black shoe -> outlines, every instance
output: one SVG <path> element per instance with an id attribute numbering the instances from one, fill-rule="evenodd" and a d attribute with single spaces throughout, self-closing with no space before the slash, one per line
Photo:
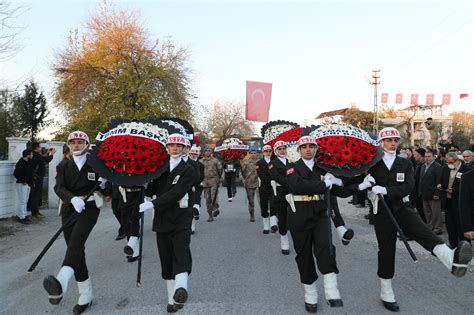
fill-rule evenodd
<path id="1" fill-rule="evenodd" d="M 175 292 L 173 297 L 174 301 L 178 304 L 183 304 L 187 301 L 188 297 L 188 294 L 186 289 L 182 288 L 178 288 Z"/>
<path id="2" fill-rule="evenodd" d="M 170 313 L 174 313 L 178 311 L 178 309 L 174 306 L 177 304 L 168 304 L 167 307 L 167 312 Z"/>
<path id="3" fill-rule="evenodd" d="M 354 231 L 350 228 L 344 233 L 342 240 L 341 240 L 343 245 L 347 245 L 349 244 L 351 239 L 352 239 L 354 235 Z"/>
<path id="4" fill-rule="evenodd" d="M 271 232 L 268 230 L 263 230 L 263 234 L 268 234 Z"/>
<path id="5" fill-rule="evenodd" d="M 371 219 L 371 215 L 369 214 L 365 215 L 364 214 L 364 219 L 370 220 Z"/>
<path id="6" fill-rule="evenodd" d="M 30 223 L 30 221 L 25 218 L 23 219 L 18 219 L 18 222 L 25 225 L 29 225 Z"/>
<path id="7" fill-rule="evenodd" d="M 140 256 L 132 257 L 134 256 L 126 256 L 127 258 L 127 260 L 129 263 L 134 262 L 138 260 Z"/>
<path id="8" fill-rule="evenodd" d="M 195 233 L 195 231 L 191 231 L 191 235 L 194 235 Z"/>
<path id="9" fill-rule="evenodd" d="M 220 213 L 219 209 L 217 209 L 213 211 L 213 217 L 217 217 Z"/>
<path id="10" fill-rule="evenodd" d="M 73 309 L 73 314 L 81 314 L 87 310 L 87 309 L 91 307 L 92 303 L 92 301 L 87 304 L 83 305 L 76 304 Z"/>
<path id="11" fill-rule="evenodd" d="M 290 254 L 290 250 L 282 249 L 281 251 L 283 255 L 289 255 Z"/>
<path id="12" fill-rule="evenodd" d="M 399 307 L 397 303 L 398 302 L 387 302 L 382 300 L 384 307 L 390 311 L 395 312 L 399 312 Z"/>
<path id="13" fill-rule="evenodd" d="M 275 225 L 271 227 L 271 231 L 272 233 L 276 233 L 278 231 L 278 227 L 279 226 Z"/>
<path id="14" fill-rule="evenodd" d="M 343 303 L 342 299 L 330 299 L 332 300 L 327 300 L 327 302 L 330 306 L 331 307 L 343 307 Z"/>
<path id="15" fill-rule="evenodd" d="M 472 248 L 469 242 L 463 240 L 458 243 L 458 247 L 455 249 L 454 254 L 453 264 L 452 268 L 451 273 L 457 277 L 462 277 L 466 274 L 467 268 L 467 264 L 471 261 L 472 257 Z M 455 266 L 460 265 L 462 266 Z"/>
<path id="16" fill-rule="evenodd" d="M 59 304 L 62 299 L 63 290 L 62 289 L 60 282 L 54 276 L 50 275 L 46 276 L 43 281 L 43 285 L 44 289 L 48 292 L 49 297 L 49 301 L 50 303 L 55 305 Z"/>
<path id="17" fill-rule="evenodd" d="M 132 247 L 128 245 L 126 245 L 123 250 L 126 255 L 132 256 L 134 252 L 133 251 Z"/>
<path id="18" fill-rule="evenodd" d="M 126 238 L 126 234 L 118 234 L 115 239 L 116 240 L 121 240 L 125 238 Z"/>
<path id="19" fill-rule="evenodd" d="M 310 304 L 305 302 L 305 310 L 310 313 L 316 313 L 317 311 L 317 304 Z"/>
<path id="20" fill-rule="evenodd" d="M 174 304 L 174 307 L 179 310 L 183 308 L 185 306 L 182 304 Z"/>

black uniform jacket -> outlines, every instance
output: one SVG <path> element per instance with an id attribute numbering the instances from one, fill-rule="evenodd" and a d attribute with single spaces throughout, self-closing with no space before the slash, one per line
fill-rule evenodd
<path id="1" fill-rule="evenodd" d="M 269 163 L 267 165 L 267 163 L 263 157 L 262 159 L 258 160 L 256 164 L 256 168 L 258 176 L 259 177 L 261 182 L 261 186 L 259 186 L 263 189 L 270 190 L 271 186 L 270 182 L 272 178 L 271 178 L 268 167 Z"/>
<path id="2" fill-rule="evenodd" d="M 27 184 L 32 187 L 32 170 L 30 164 L 22 158 L 21 157 L 17 163 L 16 163 L 13 175 L 17 179 L 16 183 Z"/>
<path id="3" fill-rule="evenodd" d="M 388 205 L 392 206 L 392 210 L 396 210 L 410 205 L 402 200 L 406 196 L 410 195 L 414 188 L 414 173 L 412 163 L 408 160 L 397 155 L 390 170 L 389 171 L 383 160 L 383 159 L 378 162 L 368 171 L 376 181 L 376 185 L 378 185 L 386 188 L 388 194 L 383 196 Z M 354 192 L 358 192 L 358 184 L 355 184 L 347 187 Z M 383 207 L 379 202 L 379 210 Z M 363 179 L 364 175 L 359 178 Z"/>
<path id="4" fill-rule="evenodd" d="M 197 162 L 188 157 L 187 162 L 187 163 L 193 167 L 194 180 L 192 190 L 190 196 L 189 202 L 191 203 L 191 208 L 193 204 L 196 204 L 196 201 L 198 197 L 197 195 L 198 191 L 197 192 L 197 187 L 199 187 L 201 182 L 204 175 L 203 173 L 201 176 L 200 169 L 198 162 Z"/>
<path id="5" fill-rule="evenodd" d="M 465 173 L 469 171 L 470 169 L 469 167 L 463 164 L 462 163 L 455 177 L 452 187 L 452 191 L 451 195 L 453 200 L 455 201 L 455 205 L 458 205 L 457 200 L 458 202 L 459 194 L 459 185 L 461 180 L 461 176 Z M 446 190 L 448 188 L 449 182 L 449 178 L 451 170 L 446 166 L 444 166 L 442 170 L 441 179 L 441 183 L 442 189 Z M 445 209 L 446 207 L 446 203 L 445 205 L 446 199 L 444 198 L 442 200 L 442 208 Z M 446 197 L 446 192 L 442 192 L 445 196 L 444 197 Z M 459 209 L 454 209 L 457 210 Z"/>
<path id="6" fill-rule="evenodd" d="M 87 195 L 93 189 L 99 178 L 99 174 L 94 171 L 90 165 L 86 162 L 83 166 L 80 171 L 72 158 L 61 161 L 56 168 L 56 183 L 54 187 L 54 191 L 63 202 L 63 206 L 61 210 L 72 209 L 70 202 L 71 199 L 76 196 L 78 197 Z M 111 192 L 103 192 L 107 195 Z M 94 204 L 94 201 L 90 201 L 89 203 Z"/>
<path id="7" fill-rule="evenodd" d="M 201 198 L 203 190 L 203 186 L 201 184 L 204 179 L 204 164 L 199 161 L 196 161 L 197 164 L 199 168 L 199 181 L 197 185 L 196 187 L 195 185 L 195 191 L 194 196 L 193 205 L 196 204 L 200 206 L 201 206 Z"/>
<path id="8" fill-rule="evenodd" d="M 286 170 L 287 166 L 281 162 L 279 158 L 274 158 L 269 164 L 268 168 L 271 179 L 275 181 L 282 186 L 277 186 L 277 195 L 275 198 L 275 202 L 286 202 L 285 196 L 289 193 L 288 185 L 288 181 L 286 175 Z M 287 165 L 289 163 L 287 160 Z"/>
<path id="9" fill-rule="evenodd" d="M 316 162 L 311 171 L 302 159 L 288 165 L 286 173 L 289 187 L 289 192 L 294 195 L 324 195 L 327 191 L 326 185 L 320 176 L 326 175 L 326 171 L 318 167 Z M 319 217 L 323 216 L 327 216 L 327 199 L 315 201 L 295 201 L 296 212 L 288 210 L 288 217 L 287 226 L 289 230 L 305 230 L 313 228 Z M 342 197 L 348 197 L 351 193 L 342 189 L 341 187 L 333 185 L 330 194 Z"/>
<path id="10" fill-rule="evenodd" d="M 474 231 L 474 169 L 472 169 L 461 176 L 459 203 L 460 203 L 460 216 L 461 226 L 462 232 Z"/>
<path id="11" fill-rule="evenodd" d="M 190 229 L 192 217 L 191 212 L 191 200 L 188 201 L 188 206 L 180 209 L 179 202 L 186 194 L 190 195 L 195 179 L 194 168 L 188 163 L 182 160 L 170 173 L 168 160 L 164 166 L 167 170 L 159 177 L 153 181 L 151 186 L 157 198 L 152 201 L 154 206 L 155 214 L 153 224 L 153 231 L 157 232 L 166 233 L 171 232 L 177 229 L 185 228 Z"/>

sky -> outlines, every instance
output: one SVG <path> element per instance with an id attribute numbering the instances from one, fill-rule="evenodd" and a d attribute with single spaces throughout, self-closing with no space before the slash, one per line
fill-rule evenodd
<path id="1" fill-rule="evenodd" d="M 260 0 L 222 1 L 107 1 L 121 7 L 140 11 L 141 20 L 151 40 L 170 36 L 177 45 L 189 49 L 188 66 L 191 70 L 192 88 L 198 104 L 209 105 L 216 101 L 235 101 L 245 103 L 245 80 L 273 83 L 270 120 L 284 119 L 301 123 L 311 123 L 316 116 L 322 112 L 348 107 L 354 102 L 361 110 L 372 110 L 374 101 L 373 86 L 368 82 L 373 70 L 380 69 L 379 93 L 389 93 L 389 105 L 399 109 L 408 106 L 409 94 L 419 94 L 421 102 L 429 92 L 435 94 L 435 103 L 445 94 L 451 94 L 451 105 L 445 107 L 445 113 L 456 110 L 474 111 L 473 13 L 473 1 L 461 0 L 431 1 L 384 1 L 349 1 L 264 1 Z M 20 85 L 28 78 L 33 78 L 47 94 L 53 114 L 57 114 L 51 101 L 55 81 L 51 69 L 55 53 L 65 47 L 69 31 L 76 28 L 83 30 L 88 16 L 98 9 L 100 1 L 9 1 L 21 5 L 26 9 L 16 22 L 24 28 L 16 41 L 22 48 L 13 58 L 0 62 L 0 82 L 13 87 Z M 395 106 L 395 93 L 404 93 L 404 104 Z M 469 93 L 471 97 L 459 99 L 460 93 Z M 41 135 L 48 137 L 51 129 Z"/>

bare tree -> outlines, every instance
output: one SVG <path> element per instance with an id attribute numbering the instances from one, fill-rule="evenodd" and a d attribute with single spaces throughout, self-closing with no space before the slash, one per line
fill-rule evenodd
<path id="1" fill-rule="evenodd" d="M 212 106 L 212 110 L 207 121 L 207 128 L 216 140 L 221 140 L 233 135 L 237 135 L 241 136 L 254 134 L 255 126 L 253 122 L 245 120 L 244 115 L 244 104 L 236 102 L 228 101 L 223 103 L 216 101 Z"/>
<path id="2" fill-rule="evenodd" d="M 5 60 L 10 58 L 16 54 L 20 48 L 16 42 L 17 35 L 20 33 L 23 27 L 17 25 L 15 20 L 24 12 L 24 8 L 20 6 L 12 6 L 11 2 L 0 1 L 0 60 Z"/>

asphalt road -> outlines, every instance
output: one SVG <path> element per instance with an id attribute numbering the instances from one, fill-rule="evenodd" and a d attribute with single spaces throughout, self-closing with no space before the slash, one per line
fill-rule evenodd
<path id="1" fill-rule="evenodd" d="M 189 299 L 186 307 L 177 314 L 304 314 L 304 290 L 300 282 L 293 251 L 288 257 L 281 254 L 278 234 L 263 235 L 259 211 L 254 224 L 249 221 L 244 190 L 240 186 L 235 200 L 231 203 L 227 202 L 224 189 L 220 190 L 221 215 L 214 222 L 208 223 L 205 213 L 198 222 L 196 234 L 192 236 L 193 271 L 189 281 Z M 160 275 L 160 267 L 154 232 L 151 231 L 151 213 L 147 213 L 145 223 L 144 251 L 141 288 L 135 287 L 137 263 L 128 263 L 122 251 L 125 241 L 115 241 L 118 225 L 110 209 L 104 208 L 86 246 L 86 256 L 94 291 L 94 302 L 89 314 L 166 314 L 166 286 Z M 57 273 L 65 253 L 65 246 L 62 236 L 55 243 L 34 272 L 27 275 L 26 270 L 59 226 L 60 222 L 55 209 L 42 210 L 47 217 L 40 222 L 26 227 L 6 220 L 0 223 L 0 229 L 15 228 L 15 234 L 0 238 L 0 314 L 68 314 L 77 301 L 77 289 L 74 279 L 70 282 L 68 291 L 60 305 L 49 305 L 46 293 L 42 287 L 43 276 Z M 416 243 L 410 242 L 419 260 L 418 264 L 413 263 L 402 243 L 398 242 L 394 289 L 402 314 L 474 314 L 474 273 L 469 271 L 463 279 L 456 278 L 433 256 Z M 376 275 L 377 259 L 376 241 L 373 229 L 363 217 L 368 209 L 357 209 L 347 203 L 348 199 L 340 199 L 339 203 L 347 225 L 353 228 L 356 234 L 350 245 L 344 247 L 337 239 L 336 243 L 339 271 L 339 287 L 344 303 L 344 308 L 330 309 L 324 301 L 322 278 L 318 280 L 319 304 L 318 313 L 353 314 L 377 314 L 388 313 L 381 304 L 379 297 L 379 282 Z"/>

